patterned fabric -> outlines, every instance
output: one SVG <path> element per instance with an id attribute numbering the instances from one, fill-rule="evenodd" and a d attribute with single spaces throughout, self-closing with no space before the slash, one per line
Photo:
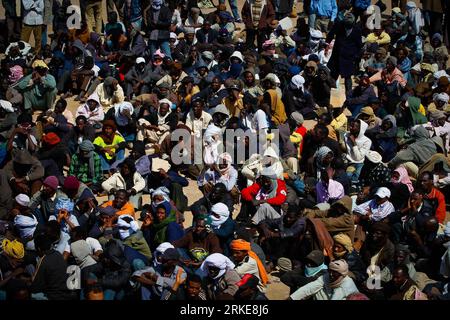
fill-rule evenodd
<path id="1" fill-rule="evenodd" d="M 254 26 L 256 27 L 260 24 L 259 23 L 261 17 L 262 9 L 262 0 L 255 0 L 252 5 L 252 21 Z"/>
<path id="2" fill-rule="evenodd" d="M 390 182 L 391 178 L 391 170 L 386 166 L 382 163 L 381 163 L 376 166 L 376 167 L 372 169 L 365 179 L 363 179 L 362 184 L 363 182 L 363 186 L 380 185 L 385 184 Z"/>
<path id="3" fill-rule="evenodd" d="M 95 184 L 102 182 L 102 169 L 100 156 L 96 153 L 94 153 L 94 170 L 95 174 L 92 178 L 89 173 L 89 162 L 80 161 L 78 154 L 73 154 L 72 158 L 69 171 L 69 175 L 73 175 L 77 177 L 80 181 L 84 183 L 91 182 Z"/>

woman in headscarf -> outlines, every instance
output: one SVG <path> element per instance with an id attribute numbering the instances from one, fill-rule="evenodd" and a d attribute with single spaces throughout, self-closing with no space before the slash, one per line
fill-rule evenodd
<path id="1" fill-rule="evenodd" d="M 238 175 L 237 171 L 232 165 L 232 156 L 226 152 L 219 155 L 216 164 L 213 165 L 201 174 L 198 178 L 198 185 L 204 194 L 205 195 L 209 194 L 213 187 L 217 183 L 223 183 L 226 187 L 228 192 L 232 192 L 232 190 L 236 188 L 236 186 Z M 236 189 L 235 192 L 239 192 Z"/>
<path id="2" fill-rule="evenodd" d="M 268 276 L 264 265 L 255 252 L 251 251 L 251 243 L 241 239 L 236 239 L 231 242 L 230 246 L 232 253 L 232 258 L 235 264 L 235 269 L 242 278 L 246 274 L 252 274 L 256 276 L 259 280 L 258 289 L 263 292 L 268 281 Z"/>
<path id="3" fill-rule="evenodd" d="M 221 247 L 225 255 L 229 255 L 229 245 L 233 239 L 234 232 L 235 228 L 235 223 L 232 218 L 229 210 L 228 206 L 223 203 L 219 203 L 214 204 L 211 208 L 210 216 L 211 218 L 211 226 L 213 231 L 219 239 Z"/>
<path id="4" fill-rule="evenodd" d="M 237 284 L 241 278 L 236 270 L 234 270 L 235 264 L 228 258 L 224 255 L 219 253 L 214 253 L 206 258 L 206 259 L 202 264 L 200 268 L 201 271 L 206 278 L 206 289 L 208 300 L 229 300 L 233 298 L 239 288 Z"/>
<path id="5" fill-rule="evenodd" d="M 425 109 L 421 103 L 421 100 L 407 93 L 402 96 L 401 101 L 398 105 L 394 115 L 396 117 L 398 130 L 398 137 L 402 138 L 405 136 L 406 130 L 415 126 L 416 125 L 423 124 L 429 122 L 425 115 L 426 113 Z"/>
<path id="6" fill-rule="evenodd" d="M 103 189 L 110 194 L 110 200 L 112 200 L 116 191 L 122 189 L 126 190 L 128 194 L 129 198 L 129 202 L 133 205 L 135 209 L 139 210 L 141 206 L 142 202 L 142 192 L 146 185 L 145 181 L 142 177 L 136 170 L 135 164 L 133 159 L 127 159 L 119 165 L 120 171 L 116 172 L 105 181 L 102 184 Z"/>
<path id="7" fill-rule="evenodd" d="M 408 206 L 408 202 L 410 195 L 414 190 L 413 186 L 407 171 L 404 167 L 400 166 L 393 171 L 391 180 L 386 186 L 391 192 L 390 200 L 396 209 L 396 210 L 400 210 Z"/>
<path id="8" fill-rule="evenodd" d="M 134 109 L 133 105 L 129 102 L 124 101 L 116 104 L 106 113 L 105 118 L 107 120 L 112 120 L 117 124 L 117 129 L 127 142 L 131 142 L 135 140 L 136 132 L 136 118 L 134 114 Z"/>
<path id="9" fill-rule="evenodd" d="M 101 158 L 103 171 L 109 171 L 111 164 L 118 160 L 121 160 L 125 158 L 125 154 L 124 150 L 126 146 L 125 139 L 121 135 L 116 133 L 117 128 L 115 123 L 111 120 L 106 120 L 103 124 L 102 132 L 93 142 L 97 152 Z"/>
<path id="10" fill-rule="evenodd" d="M 344 260 L 337 260 L 330 262 L 328 267 L 329 271 L 329 278 L 323 275 L 316 280 L 307 284 L 299 289 L 289 297 L 293 300 L 304 300 L 312 297 L 315 300 L 345 300 L 350 295 L 359 292 L 353 281 L 348 275 L 348 263 Z"/>
<path id="11" fill-rule="evenodd" d="M 314 178 L 317 182 L 320 178 L 322 172 L 327 170 L 331 165 L 332 162 L 334 158 L 334 154 L 332 150 L 326 146 L 322 146 L 316 152 L 314 157 L 314 161 L 311 165 L 309 170 L 307 176 Z"/>
<path id="12" fill-rule="evenodd" d="M 105 79 L 103 83 L 96 88 L 96 92 L 99 98 L 101 104 L 105 112 L 109 111 L 110 108 L 115 104 L 123 102 L 125 99 L 124 92 L 118 81 L 110 76 Z"/>
<path id="13" fill-rule="evenodd" d="M 100 192 L 101 188 L 101 183 L 103 179 L 103 174 L 100 156 L 95 152 L 95 147 L 92 142 L 88 140 L 85 140 L 80 143 L 78 152 L 73 155 L 70 162 L 70 166 L 68 176 L 74 176 L 81 182 L 85 184 L 95 193 Z"/>

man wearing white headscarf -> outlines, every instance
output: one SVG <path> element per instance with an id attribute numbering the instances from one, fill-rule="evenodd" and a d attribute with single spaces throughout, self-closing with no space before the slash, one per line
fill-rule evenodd
<path id="1" fill-rule="evenodd" d="M 421 28 L 425 25 L 423 16 L 421 10 L 419 9 L 414 1 L 408 1 L 406 5 L 408 19 L 416 35 L 418 35 L 421 30 Z"/>
<path id="2" fill-rule="evenodd" d="M 211 223 L 211 227 L 213 231 L 219 239 L 224 254 L 228 255 L 229 251 L 229 245 L 233 239 L 235 228 L 235 224 L 234 220 L 230 216 L 230 211 L 227 205 L 223 203 L 219 202 L 212 206 L 210 211 Z"/>
<path id="3" fill-rule="evenodd" d="M 131 215 L 120 215 L 117 221 L 117 226 L 119 230 L 120 239 L 121 239 L 124 245 L 128 246 L 137 251 L 144 256 L 150 261 L 152 256 L 151 251 L 146 240 L 145 239 L 141 230 L 140 231 L 137 223 Z"/>
<path id="4" fill-rule="evenodd" d="M 214 253 L 207 257 L 200 267 L 200 271 L 206 276 L 207 285 L 207 294 L 209 300 L 220 300 L 233 297 L 239 289 L 236 283 L 240 280 L 240 277 L 236 270 L 234 270 L 235 266 L 233 262 L 227 257 L 219 253 Z"/>
<path id="5" fill-rule="evenodd" d="M 450 112 L 450 108 L 448 104 L 449 100 L 449 96 L 446 92 L 442 92 L 440 93 L 435 93 L 433 96 L 433 102 L 429 105 L 427 109 L 428 113 L 430 113 L 437 110 L 441 110 L 445 112 Z"/>
<path id="6" fill-rule="evenodd" d="M 154 253 L 153 265 L 154 267 L 162 265 L 161 264 L 161 258 L 165 251 L 170 248 L 175 248 L 171 243 L 167 242 L 163 242 L 157 247 Z"/>
<path id="7" fill-rule="evenodd" d="M 152 147 L 158 148 L 166 138 L 170 135 L 170 131 L 172 131 L 176 128 L 177 120 L 176 114 L 172 112 L 172 103 L 169 99 L 165 98 L 160 100 L 158 110 L 155 116 L 150 116 L 149 120 L 142 118 L 138 119 L 137 126 L 138 131 L 136 139 L 139 141 L 143 141 L 148 143 Z"/>

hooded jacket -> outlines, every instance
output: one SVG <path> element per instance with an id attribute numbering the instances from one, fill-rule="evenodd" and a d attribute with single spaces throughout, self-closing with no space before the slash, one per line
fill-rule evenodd
<path id="1" fill-rule="evenodd" d="M 347 148 L 347 153 L 346 158 L 352 163 L 363 163 L 365 159 L 365 156 L 370 149 L 372 144 L 372 142 L 369 138 L 364 135 L 369 125 L 360 119 L 360 130 L 357 138 L 356 139 L 356 143 L 354 146 L 349 137 L 350 133 L 345 134 L 345 144 Z"/>
<path id="2" fill-rule="evenodd" d="M 392 167 L 397 167 L 399 164 L 411 161 L 420 166 L 427 162 L 433 155 L 437 153 L 437 148 L 435 144 L 432 139 L 430 139 L 428 131 L 423 126 L 419 126 L 413 133 L 413 137 L 416 141 L 410 145 L 405 149 L 401 150 L 389 163 Z"/>
<path id="3" fill-rule="evenodd" d="M 100 100 L 98 94 L 95 92 L 88 97 L 87 101 L 92 100 L 96 101 L 98 104 L 97 108 L 92 112 L 96 114 L 97 115 L 91 115 L 91 112 L 88 105 L 87 106 L 87 102 L 79 107 L 78 108 L 76 113 L 76 117 L 80 116 L 81 115 L 85 116 L 90 123 L 96 122 L 100 122 L 104 120 L 104 113 L 102 105 L 100 104 Z"/>
<path id="4" fill-rule="evenodd" d="M 35 157 L 29 154 L 29 152 L 25 150 L 20 150 L 16 155 L 13 160 L 7 163 L 4 168 L 6 174 L 8 182 L 15 176 L 14 167 L 14 162 L 18 162 L 18 163 L 26 165 L 30 165 L 30 169 L 26 177 L 26 181 L 33 181 L 44 177 L 44 168 L 39 160 Z"/>

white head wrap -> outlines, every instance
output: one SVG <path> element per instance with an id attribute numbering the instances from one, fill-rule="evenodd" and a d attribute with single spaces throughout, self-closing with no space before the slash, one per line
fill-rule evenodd
<path id="1" fill-rule="evenodd" d="M 295 89 L 300 89 L 300 87 L 303 91 L 304 87 L 303 86 L 305 82 L 305 79 L 300 75 L 294 75 L 296 76 L 292 77 L 291 82 L 292 87 L 297 88 Z"/>
<path id="2" fill-rule="evenodd" d="M 229 217 L 230 214 L 228 206 L 227 206 L 223 203 L 217 203 L 212 206 L 211 211 L 212 212 L 219 215 L 221 217 L 217 218 L 215 216 L 211 215 L 212 222 L 212 226 L 216 227 L 220 227 Z"/>
<path id="3" fill-rule="evenodd" d="M 122 215 L 118 217 L 117 225 L 119 228 L 123 227 L 127 227 L 128 229 L 129 230 L 121 229 L 119 229 L 119 233 L 122 240 L 126 239 L 127 238 L 133 233 L 134 233 L 139 230 L 139 227 L 137 223 L 131 215 Z M 132 219 L 133 220 L 128 223 L 123 219 L 127 217 Z"/>
<path id="4" fill-rule="evenodd" d="M 220 270 L 219 274 L 213 279 L 217 279 L 223 276 L 227 270 L 233 269 L 235 268 L 235 264 L 227 257 L 220 253 L 216 253 L 209 255 L 205 260 L 200 267 L 200 269 L 203 273 L 208 275 L 209 274 L 208 267 L 212 266 L 220 269 Z"/>

